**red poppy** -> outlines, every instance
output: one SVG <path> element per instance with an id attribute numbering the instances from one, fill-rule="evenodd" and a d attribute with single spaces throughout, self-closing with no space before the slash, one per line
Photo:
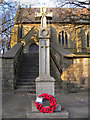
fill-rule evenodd
<path id="1" fill-rule="evenodd" d="M 44 94 L 39 95 L 39 97 L 43 97 L 43 100 L 49 100 L 50 102 L 50 106 L 46 107 L 43 107 L 41 103 L 35 101 L 35 105 L 38 110 L 42 113 L 51 113 L 56 109 L 57 105 L 57 103 L 55 97 L 53 97 L 53 96 L 46 93 L 42 93 Z"/>

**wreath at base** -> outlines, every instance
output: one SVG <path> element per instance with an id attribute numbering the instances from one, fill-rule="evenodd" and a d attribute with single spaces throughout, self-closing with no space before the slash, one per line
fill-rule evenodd
<path id="1" fill-rule="evenodd" d="M 53 97 L 53 96 L 46 93 L 44 93 L 40 95 L 39 94 L 39 98 L 43 98 L 43 100 L 49 100 L 50 102 L 50 106 L 46 107 L 43 107 L 42 104 L 43 103 L 41 103 L 36 100 L 35 101 L 35 105 L 38 110 L 42 113 L 52 113 L 56 108 L 57 107 L 57 103 L 55 97 Z"/>

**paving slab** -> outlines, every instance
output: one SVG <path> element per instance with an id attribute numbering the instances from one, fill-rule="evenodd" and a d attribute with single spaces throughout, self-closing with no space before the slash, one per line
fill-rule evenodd
<path id="1" fill-rule="evenodd" d="M 40 115 L 41 117 L 45 117 L 45 113 L 44 115 L 40 113 L 34 112 L 32 112 L 32 101 L 36 100 L 35 99 L 35 94 L 31 95 L 33 94 L 28 93 L 24 92 L 26 93 L 19 93 L 15 92 L 17 93 L 9 93 L 3 94 L 2 99 L 2 112 L 3 118 L 24 118 L 35 117 L 35 113 L 37 117 L 38 116 Z M 63 110 L 64 110 L 62 114 L 62 112 L 58 112 L 51 115 L 51 116 L 46 113 L 47 116 L 50 117 L 55 118 L 56 113 L 58 117 L 62 118 L 63 114 L 65 114 L 64 118 L 65 117 L 67 116 L 67 110 L 69 114 L 70 119 L 71 118 L 88 118 L 88 93 L 86 92 L 82 92 L 84 93 L 80 93 L 64 94 L 56 94 L 56 99 L 58 103 L 59 104 L 60 104 Z"/>

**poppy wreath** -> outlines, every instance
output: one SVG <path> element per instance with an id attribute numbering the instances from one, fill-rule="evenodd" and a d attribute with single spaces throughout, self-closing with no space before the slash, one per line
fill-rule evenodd
<path id="1" fill-rule="evenodd" d="M 55 97 L 53 97 L 53 96 L 46 93 L 42 93 L 44 94 L 39 95 L 39 97 L 43 97 L 43 100 L 49 100 L 50 102 L 50 106 L 46 107 L 43 107 L 41 103 L 40 102 L 36 102 L 36 99 L 35 101 L 35 105 L 38 110 L 42 113 L 51 113 L 56 109 L 57 105 L 57 103 Z"/>

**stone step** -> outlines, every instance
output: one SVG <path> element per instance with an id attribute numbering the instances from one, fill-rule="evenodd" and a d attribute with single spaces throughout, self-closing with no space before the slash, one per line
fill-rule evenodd
<path id="1" fill-rule="evenodd" d="M 35 72 L 39 72 L 39 69 L 33 69 L 27 68 L 29 69 L 25 68 L 27 69 L 22 68 L 18 70 L 21 70 L 21 72 L 26 72 L 24 73 L 29 72 L 27 73 L 31 72 L 29 73 Z"/>
<path id="2" fill-rule="evenodd" d="M 22 65 L 32 65 L 39 66 L 39 64 L 35 62 L 25 62 L 27 63 L 22 63 Z"/>
<path id="3" fill-rule="evenodd" d="M 34 57 L 35 56 L 36 57 L 37 56 L 38 58 L 39 54 L 38 53 L 34 53 L 33 55 L 33 53 L 29 54 L 25 53 L 26 54 L 23 54 L 24 59 L 26 57 Z"/>
<path id="4" fill-rule="evenodd" d="M 36 89 L 36 86 L 34 85 L 18 85 L 17 84 L 16 89 Z"/>
<path id="5" fill-rule="evenodd" d="M 18 83 L 17 81 L 16 90 L 18 92 L 30 92 L 31 94 L 34 93 L 35 95 L 36 91 L 36 86 L 35 79 L 38 77 L 39 73 L 39 54 L 35 53 L 37 54 L 23 54 L 22 61 L 22 67 L 18 69 L 22 72 L 19 73 Z"/>
<path id="6" fill-rule="evenodd" d="M 36 90 L 34 89 L 15 89 L 15 92 L 30 92 L 31 94 L 35 94 L 36 92 Z"/>
<path id="7" fill-rule="evenodd" d="M 31 70 L 28 71 L 22 70 L 19 74 L 32 75 L 38 75 L 40 73 L 37 71 L 31 71 L 33 70 L 29 71 Z"/>
<path id="8" fill-rule="evenodd" d="M 35 62 L 39 63 L 37 62 L 39 62 L 39 58 L 36 57 L 32 58 L 24 58 L 26 59 L 22 58 L 22 61 Z"/>
<path id="9" fill-rule="evenodd" d="M 39 56 L 35 55 L 37 56 L 28 56 L 22 57 L 23 59 L 21 60 L 25 60 L 29 59 L 35 61 L 39 60 Z M 35 58 L 36 58 L 36 59 L 35 60 Z"/>
<path id="10" fill-rule="evenodd" d="M 23 77 L 24 76 L 29 77 L 30 75 L 31 74 L 33 76 L 39 76 L 39 74 L 38 73 L 20 73 L 19 76 Z"/>
<path id="11" fill-rule="evenodd" d="M 22 85 L 21 86 L 25 85 L 26 86 L 31 86 L 29 85 L 35 86 L 36 84 L 35 80 L 34 82 L 27 82 L 29 81 L 25 82 L 20 81 L 20 82 L 17 83 L 17 87 L 18 86 Z M 60 89 L 60 86 L 55 84 L 55 87 L 57 90 Z"/>
<path id="12" fill-rule="evenodd" d="M 33 70 L 31 71 L 35 70 L 39 70 L 39 68 L 35 67 L 22 67 L 21 70 L 25 70 L 23 69 L 28 70 Z"/>
<path id="13" fill-rule="evenodd" d="M 27 71 L 24 70 L 20 72 L 19 75 L 20 75 L 24 74 L 22 75 L 26 74 L 24 75 L 30 75 L 28 76 L 33 75 L 38 76 L 39 75 L 38 71 L 35 72 Z"/>
<path id="14" fill-rule="evenodd" d="M 36 83 L 34 82 L 21 82 L 23 81 L 19 82 L 18 81 L 17 85 L 36 85 Z"/>
<path id="15" fill-rule="evenodd" d="M 38 58 L 39 54 L 37 53 L 32 54 L 34 53 L 30 54 L 23 54 L 23 56 L 24 58 L 29 57 L 36 57 L 37 56 Z"/>
<path id="16" fill-rule="evenodd" d="M 30 61 L 23 61 L 22 65 L 25 65 L 23 64 L 28 65 L 26 64 L 31 65 L 33 64 L 34 65 L 39 65 L 39 62 L 37 61 L 34 62 Z"/>
<path id="17" fill-rule="evenodd" d="M 35 79 L 29 79 L 31 78 L 27 79 L 22 78 L 21 80 L 21 78 L 17 81 L 20 82 L 35 82 Z"/>
<path id="18" fill-rule="evenodd" d="M 20 88 L 16 88 L 15 91 L 18 92 L 25 92 L 36 93 L 36 89 L 32 89 L 28 88 L 29 89 L 25 88 L 24 89 Z M 58 90 L 60 91 L 56 91 L 56 90 L 53 92 L 57 93 L 61 93 L 63 91 Z"/>
<path id="19" fill-rule="evenodd" d="M 28 64 L 33 63 L 34 64 L 35 63 L 39 64 L 39 60 L 32 61 L 32 59 L 28 59 L 26 60 L 22 60 L 22 62 L 26 64 L 27 62 Z"/>
<path id="20" fill-rule="evenodd" d="M 34 67 L 39 68 L 39 65 L 37 65 L 31 64 L 33 65 L 28 64 L 27 65 L 23 65 L 22 68 L 33 68 Z"/>
<path id="21" fill-rule="evenodd" d="M 31 68 L 33 69 L 27 68 L 23 68 L 18 70 L 21 70 L 21 72 L 29 72 L 33 71 L 38 72 L 39 70 L 40 69 Z"/>
<path id="22" fill-rule="evenodd" d="M 25 75 L 21 76 L 20 75 L 20 79 L 34 79 L 38 77 L 38 76 L 33 75 L 29 76 L 23 76 Z"/>
<path id="23" fill-rule="evenodd" d="M 38 75 L 39 71 L 32 71 L 30 68 L 30 71 L 23 71 L 22 69 L 21 73 L 27 73 L 28 74 L 29 73 L 34 74 L 32 73 L 37 73 Z"/>

